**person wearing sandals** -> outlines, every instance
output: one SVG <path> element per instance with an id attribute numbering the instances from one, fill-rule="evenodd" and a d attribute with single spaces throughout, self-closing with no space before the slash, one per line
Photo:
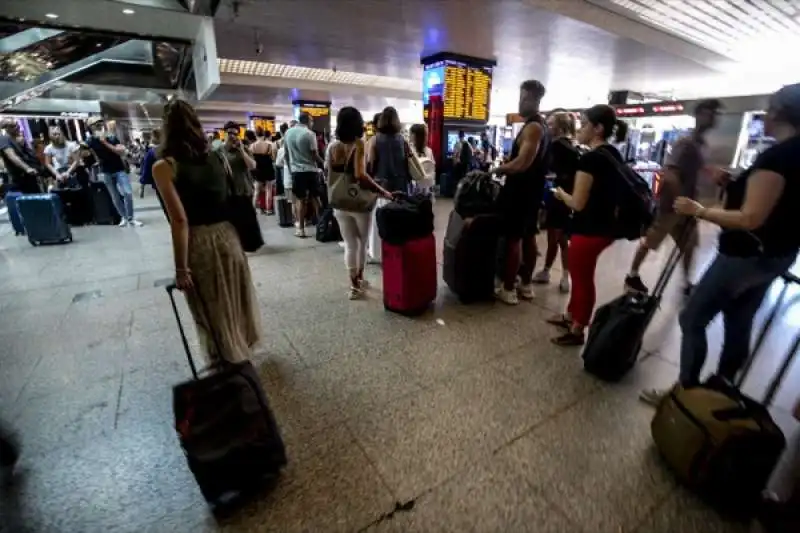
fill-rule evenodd
<path id="1" fill-rule="evenodd" d="M 205 140 L 200 122 L 193 108 L 186 102 L 176 99 L 165 105 L 163 142 L 159 148 L 159 159 L 153 167 L 153 177 L 166 208 L 172 236 L 177 288 L 184 292 L 209 364 L 213 367 L 223 358 L 231 363 L 248 359 L 261 334 L 260 315 L 248 261 L 235 228 L 228 220 L 229 213 L 228 202 L 230 192 L 224 154 L 210 148 Z"/>
<path id="2" fill-rule="evenodd" d="M 336 139 L 327 151 L 326 158 L 327 179 L 331 204 L 335 204 L 334 188 L 339 180 L 357 180 L 361 188 L 375 191 L 384 198 L 391 200 L 392 194 L 380 186 L 366 172 L 365 144 L 362 138 L 364 131 L 364 122 L 361 114 L 355 107 L 344 107 L 337 113 Z M 353 300 L 363 297 L 366 286 L 364 271 L 367 255 L 367 247 L 372 219 L 371 209 L 360 211 L 340 209 L 334 205 L 334 215 L 338 223 L 344 242 L 344 255 L 350 283 L 348 297 Z"/>
<path id="3" fill-rule="evenodd" d="M 616 181 L 622 179 L 616 164 L 623 164 L 623 159 L 618 150 L 608 143 L 608 139 L 616 132 L 617 137 L 624 136 L 626 125 L 617 119 L 614 109 L 607 105 L 597 105 L 586 111 L 581 121 L 581 127 L 577 133 L 577 141 L 592 148 L 580 157 L 571 194 L 559 186 L 552 195 L 573 211 L 570 241 L 568 251 L 568 268 L 572 285 L 566 313 L 554 316 L 547 321 L 564 330 L 563 334 L 553 339 L 553 343 L 562 346 L 580 346 L 584 344 L 584 331 L 591 319 L 595 304 L 596 294 L 594 278 L 599 255 L 614 242 L 616 194 Z"/>

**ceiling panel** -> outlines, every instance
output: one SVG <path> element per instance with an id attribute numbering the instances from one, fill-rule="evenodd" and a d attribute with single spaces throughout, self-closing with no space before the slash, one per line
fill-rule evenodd
<path id="1" fill-rule="evenodd" d="M 609 88 L 642 89 L 652 77 L 697 77 L 711 74 L 710 69 L 686 58 L 671 55 L 644 44 L 614 35 L 591 25 L 535 7 L 521 0 L 407 0 L 385 1 L 344 0 L 272 0 L 268 1 L 242 0 L 235 16 L 229 0 L 222 6 L 215 21 L 219 56 L 321 68 L 335 68 L 348 71 L 411 79 L 421 79 L 420 56 L 440 51 L 451 51 L 479 57 L 495 58 L 498 62 L 492 98 L 501 107 L 515 107 L 518 83 L 527 78 L 540 78 L 549 88 L 549 99 L 565 104 L 572 102 L 581 104 L 604 97 Z"/>

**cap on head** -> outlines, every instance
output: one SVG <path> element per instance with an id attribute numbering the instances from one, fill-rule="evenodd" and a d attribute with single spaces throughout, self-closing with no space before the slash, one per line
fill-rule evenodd
<path id="1" fill-rule="evenodd" d="M 718 99 L 713 98 L 711 99 L 706 99 L 702 100 L 695 105 L 694 111 L 694 115 L 696 116 L 701 113 L 706 112 L 710 112 L 715 114 L 721 111 L 724 107 Z"/>
<path id="2" fill-rule="evenodd" d="M 777 91 L 770 99 L 770 110 L 774 112 L 780 120 L 796 128 L 800 128 L 800 83 L 786 85 Z"/>
<path id="3" fill-rule="evenodd" d="M 87 120 L 87 126 L 91 129 L 96 127 L 101 124 L 104 124 L 104 121 L 102 117 L 92 117 Z"/>

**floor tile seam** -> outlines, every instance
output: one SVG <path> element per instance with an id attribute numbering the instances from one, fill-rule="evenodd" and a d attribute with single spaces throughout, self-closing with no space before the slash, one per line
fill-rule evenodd
<path id="1" fill-rule="evenodd" d="M 530 479 L 527 476 L 521 475 L 519 476 L 528 487 L 537 494 L 540 499 L 546 504 L 547 508 L 554 512 L 572 526 L 570 533 L 591 533 L 573 520 L 571 514 L 560 506 L 557 501 L 553 500 L 549 497 L 545 486 Z M 624 533 L 621 529 L 619 533 Z"/>
<path id="2" fill-rule="evenodd" d="M 27 390 L 36 370 L 39 366 L 44 357 L 44 352 L 42 352 L 26 376 L 25 381 L 23 385 L 18 391 L 16 395 L 12 400 L 12 405 L 16 405 L 20 400 L 23 396 L 26 390 Z"/>

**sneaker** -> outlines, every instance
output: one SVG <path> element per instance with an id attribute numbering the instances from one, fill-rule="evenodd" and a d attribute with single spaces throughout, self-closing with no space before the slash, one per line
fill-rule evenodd
<path id="1" fill-rule="evenodd" d="M 348 299 L 351 300 L 357 300 L 362 298 L 363 294 L 363 293 L 360 289 L 355 287 L 351 287 L 348 292 Z"/>
<path id="2" fill-rule="evenodd" d="M 574 347 L 581 346 L 585 343 L 585 339 L 583 333 L 577 333 L 573 331 L 567 331 L 561 335 L 550 340 L 555 345 L 566 347 Z"/>
<path id="3" fill-rule="evenodd" d="M 499 300 L 508 305 L 519 305 L 519 300 L 516 291 L 507 291 L 502 286 L 495 290 L 495 295 Z"/>
<path id="4" fill-rule="evenodd" d="M 550 274 L 549 270 L 542 270 L 533 276 L 532 282 L 536 284 L 548 284 L 550 281 Z"/>
<path id="5" fill-rule="evenodd" d="M 128 221 L 124 219 L 123 220 L 122 219 L 118 225 L 118 227 L 127 227 L 128 223 Z"/>
<path id="6" fill-rule="evenodd" d="M 516 289 L 518 294 L 519 298 L 526 300 L 531 300 L 535 298 L 535 294 L 532 282 L 531 284 L 522 284 L 518 285 Z"/>
<path id="7" fill-rule="evenodd" d="M 144 224 L 140 221 L 136 219 L 132 219 L 129 221 L 129 225 L 135 227 L 142 227 Z"/>
<path id="8" fill-rule="evenodd" d="M 645 286 L 641 279 L 639 275 L 628 275 L 625 279 L 625 287 L 627 291 L 634 292 L 642 293 L 644 294 L 648 293 L 648 289 L 646 285 Z"/>
<path id="9" fill-rule="evenodd" d="M 643 390 L 640 394 L 639 399 L 644 403 L 653 407 L 658 407 L 663 400 L 669 393 L 673 388 L 669 388 L 667 389 L 649 389 Z"/>
<path id="10" fill-rule="evenodd" d="M 564 294 L 568 294 L 570 291 L 570 280 L 568 275 L 564 275 L 560 281 L 559 284 L 559 291 Z"/>
<path id="11" fill-rule="evenodd" d="M 307 238 L 307 236 L 304 229 L 299 229 L 298 227 L 295 232 L 295 236 L 299 238 Z"/>
<path id="12" fill-rule="evenodd" d="M 359 288 L 362 290 L 367 289 L 369 286 L 369 281 L 363 278 L 359 281 Z"/>

